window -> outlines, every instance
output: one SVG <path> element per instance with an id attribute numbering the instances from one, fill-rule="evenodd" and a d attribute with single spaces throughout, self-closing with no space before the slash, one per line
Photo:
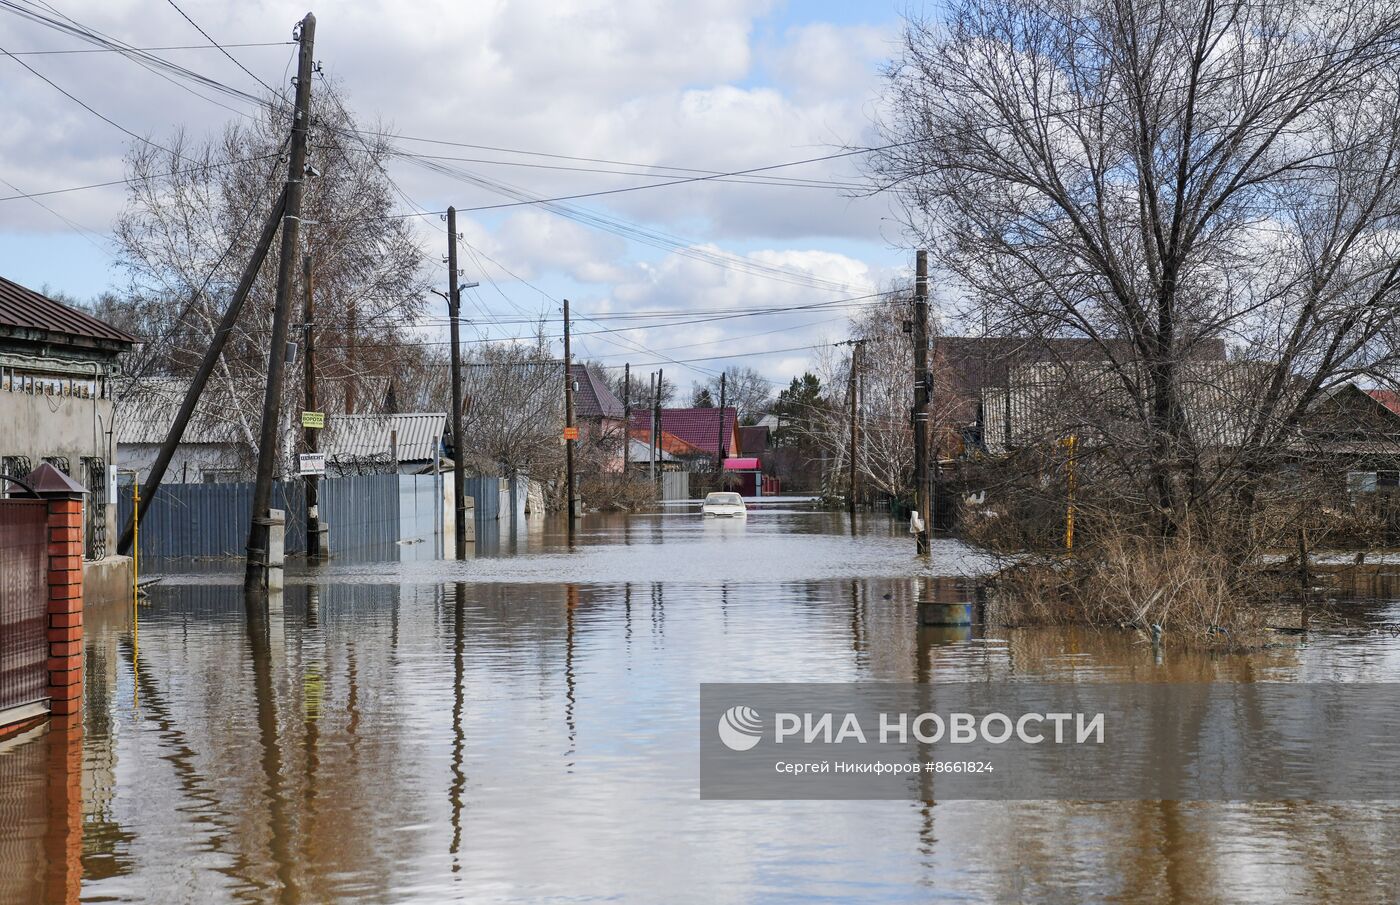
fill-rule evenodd
<path id="1" fill-rule="evenodd" d="M 31 462 L 27 456 L 4 456 L 0 461 L 0 473 L 23 479 L 29 474 L 32 469 Z"/>
<path id="2" fill-rule="evenodd" d="M 1347 490 L 1351 494 L 1375 493 L 1377 486 L 1377 472 L 1352 471 L 1347 473 Z"/>
<path id="3" fill-rule="evenodd" d="M 89 560 L 101 560 L 106 556 L 107 498 L 107 469 L 104 459 L 97 457 L 85 457 L 81 459 L 85 486 L 89 493 L 85 507 L 85 558 Z"/>

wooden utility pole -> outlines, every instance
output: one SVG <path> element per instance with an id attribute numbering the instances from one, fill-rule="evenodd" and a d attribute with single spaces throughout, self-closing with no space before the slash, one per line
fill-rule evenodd
<path id="1" fill-rule="evenodd" d="M 916 533 L 916 548 L 918 553 L 927 555 L 932 531 L 932 491 L 929 462 L 929 405 L 931 393 L 931 376 L 928 365 L 927 252 L 919 249 L 916 256 L 916 269 L 914 313 L 914 375 L 915 385 L 913 419 L 915 453 L 914 462 L 916 485 L 916 509 L 923 526 L 922 530 Z"/>
<path id="2" fill-rule="evenodd" d="M 716 470 L 718 475 L 722 476 L 725 453 L 724 449 L 726 392 L 725 374 L 722 372 L 720 376 L 719 409 L 719 428 L 717 444 Z"/>
<path id="3" fill-rule="evenodd" d="M 657 469 L 656 464 L 657 443 L 656 400 L 657 396 L 656 373 L 651 373 L 650 378 L 649 415 L 649 479 L 655 487 Z"/>
<path id="4" fill-rule="evenodd" d="M 852 350 L 848 389 L 849 403 L 849 441 L 850 445 L 849 464 L 848 513 L 854 518 L 857 506 L 858 457 L 859 444 L 858 399 L 858 376 L 862 350 L 865 340 L 851 340 Z"/>
<path id="5" fill-rule="evenodd" d="M 308 252 L 303 258 L 303 286 L 304 290 L 303 323 L 305 352 L 303 366 L 304 412 L 318 412 L 315 361 L 315 321 L 313 267 L 312 255 Z M 309 472 L 305 477 L 305 524 L 306 550 L 308 558 L 318 558 L 324 555 L 324 530 L 319 519 L 319 475 Z M 303 426 L 304 445 L 309 453 L 319 452 L 319 428 Z"/>
<path id="6" fill-rule="evenodd" d="M 291 135 L 285 210 L 283 216 L 279 265 L 268 365 L 268 376 L 260 428 L 259 455 L 247 547 L 245 590 L 259 590 L 267 587 L 270 525 L 269 514 L 274 471 L 280 454 L 278 428 L 281 410 L 281 393 L 286 354 L 289 312 L 305 182 L 308 136 L 310 121 L 310 100 L 314 58 L 315 16 L 309 12 L 301 23 L 298 39 L 300 44 L 294 114 Z"/>
<path id="7" fill-rule="evenodd" d="M 283 217 L 287 194 L 284 189 L 271 211 L 252 255 L 246 265 L 232 299 L 210 339 L 210 343 L 141 489 L 130 520 L 124 528 L 118 543 L 118 553 L 125 556 L 132 548 L 136 527 L 154 498 L 206 384 L 235 325 Z"/>
<path id="8" fill-rule="evenodd" d="M 563 299 L 564 331 L 563 335 L 564 349 L 565 407 L 566 481 L 567 485 L 568 533 L 572 538 L 575 528 L 574 522 L 578 515 L 578 506 L 575 467 L 575 448 L 577 432 L 574 410 L 574 379 L 572 373 L 569 300 Z"/>
<path id="9" fill-rule="evenodd" d="M 663 385 L 664 373 L 663 369 L 658 369 L 653 403 L 653 444 L 654 448 L 653 461 L 656 462 L 664 451 L 661 411 L 661 402 L 663 394 Z M 661 470 L 658 463 L 655 469 L 655 481 L 660 482 Z M 659 484 L 654 489 L 659 499 L 660 491 Z"/>
<path id="10" fill-rule="evenodd" d="M 623 395 L 624 415 L 624 435 L 623 439 L 624 453 L 624 461 L 623 478 L 627 477 L 627 469 L 630 462 L 630 418 L 631 414 L 630 395 L 630 363 L 624 363 L 624 391 Z"/>
<path id="11" fill-rule="evenodd" d="M 454 531 L 455 555 L 458 560 L 466 559 L 467 524 L 466 519 L 465 464 L 463 426 L 463 395 L 460 338 L 460 289 L 457 264 L 457 235 L 455 206 L 447 209 L 449 289 L 448 295 L 451 345 L 450 362 L 452 389 L 451 418 L 454 449 L 453 473 Z"/>

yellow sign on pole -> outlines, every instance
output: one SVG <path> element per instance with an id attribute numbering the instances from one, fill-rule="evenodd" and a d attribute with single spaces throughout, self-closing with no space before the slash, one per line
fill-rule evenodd
<path id="1" fill-rule="evenodd" d="M 579 428 L 570 426 L 563 429 L 563 439 L 567 441 L 577 441 L 579 438 Z"/>
<path id="2" fill-rule="evenodd" d="M 325 417 L 324 412 L 306 411 L 301 412 L 301 424 L 303 428 L 319 429 L 323 429 L 325 425 Z"/>

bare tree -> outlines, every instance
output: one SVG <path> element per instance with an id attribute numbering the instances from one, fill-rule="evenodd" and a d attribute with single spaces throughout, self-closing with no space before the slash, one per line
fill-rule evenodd
<path id="1" fill-rule="evenodd" d="M 735 408 L 742 424 L 753 424 L 767 412 L 774 402 L 773 384 L 752 367 L 732 365 L 724 369 L 726 406 Z M 709 391 L 710 396 L 718 405 L 720 380 L 718 376 L 712 376 L 702 386 Z"/>
<path id="2" fill-rule="evenodd" d="M 1400 9 L 1377 0 L 1341 0 L 1323 7 L 1307 0 L 1084 0 L 956 0 L 944 24 L 908 21 L 901 57 L 890 66 L 883 127 L 889 145 L 873 169 L 904 194 L 912 235 L 931 243 L 944 273 L 957 281 L 977 317 L 1019 336 L 1088 338 L 1099 345 L 1120 420 L 1103 439 L 1120 461 L 1127 494 L 1163 534 L 1175 533 L 1203 514 L 1231 511 L 1247 519 L 1303 415 L 1330 388 L 1361 375 L 1389 372 L 1395 364 L 1400 264 Z M 1188 415 L 1191 392 L 1215 392 L 1227 381 L 1241 400 L 1229 442 L 1221 442 Z M 1203 346 L 1223 340 L 1233 360 L 1254 363 L 1229 381 L 1191 377 Z"/>
<path id="3" fill-rule="evenodd" d="M 813 408 L 815 418 L 809 429 L 828 454 L 828 485 L 845 493 L 850 457 L 850 367 L 857 366 L 858 479 L 877 494 L 904 499 L 912 495 L 914 480 L 912 406 L 913 342 L 902 326 L 911 316 L 912 293 L 907 286 L 891 290 L 880 303 L 852 317 L 849 334 L 861 347 L 858 357 L 847 347 L 844 354 L 823 353 L 819 367 L 823 383 L 831 389 L 826 402 Z M 952 428 L 962 401 L 948 394 L 947 368 L 935 351 L 932 365 L 937 388 L 930 414 L 930 434 L 933 450 L 943 458 L 957 453 L 959 440 Z"/>
<path id="4" fill-rule="evenodd" d="M 139 330 L 145 342 L 133 367 L 136 393 L 144 376 L 184 377 L 191 374 L 228 302 L 284 178 L 290 104 L 277 96 L 256 120 L 231 122 L 217 140 L 199 141 L 179 131 L 163 142 L 168 151 L 149 144 L 134 146 L 126 157 L 131 190 L 115 229 L 119 264 L 129 278 L 125 298 L 105 304 L 110 316 Z M 327 80 L 314 91 L 309 157 L 317 175 L 309 175 L 303 209 L 305 248 L 312 253 L 317 306 L 317 351 L 322 376 L 350 384 L 347 396 L 353 406 L 354 386 L 365 379 L 392 380 L 406 361 L 422 356 L 406 328 L 418 314 L 424 296 L 423 257 L 406 220 L 396 216 L 399 197 L 383 166 L 393 149 L 385 135 L 362 128 L 344 108 L 335 85 Z M 265 373 L 279 250 L 274 242 L 206 393 L 218 403 L 208 410 L 221 412 L 253 451 L 256 447 L 257 392 L 245 392 L 245 385 L 260 385 Z M 287 392 L 297 393 L 300 369 L 290 369 Z M 301 261 L 295 262 L 299 298 Z"/>
<path id="5" fill-rule="evenodd" d="M 460 445 L 470 466 L 479 473 L 506 476 L 522 472 L 545 482 L 557 476 L 563 468 L 562 432 L 564 421 L 562 362 L 554 356 L 546 340 L 542 336 L 534 343 L 499 342 L 479 345 L 464 363 L 464 436 Z"/>
<path id="6" fill-rule="evenodd" d="M 631 410 L 636 411 L 649 409 L 653 403 L 652 388 L 656 371 L 643 371 L 634 368 L 631 372 L 630 382 Z M 597 361 L 587 362 L 590 368 L 604 377 L 618 399 L 626 401 L 624 390 L 625 375 L 623 369 L 613 366 L 606 366 Z M 679 375 L 674 374 L 667 376 L 663 370 L 663 383 L 660 403 L 664 407 L 673 406 L 679 397 Z"/>

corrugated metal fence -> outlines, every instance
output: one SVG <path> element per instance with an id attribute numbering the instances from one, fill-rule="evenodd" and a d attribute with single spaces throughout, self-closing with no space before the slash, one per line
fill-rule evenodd
<path id="1" fill-rule="evenodd" d="M 466 495 L 474 500 L 474 517 L 476 522 L 498 520 L 501 514 L 501 495 L 502 483 L 499 477 L 491 477 L 476 476 L 466 478 L 464 485 Z"/>
<path id="2" fill-rule="evenodd" d="M 666 471 L 661 474 L 660 479 L 661 501 L 690 500 L 690 473 L 681 471 Z"/>
<path id="3" fill-rule="evenodd" d="M 385 474 L 326 478 L 320 484 L 321 519 L 329 526 L 331 551 L 337 555 L 389 549 L 400 543 L 426 542 L 428 555 L 436 555 L 441 517 L 437 480 L 434 476 Z M 219 484 L 170 484 L 162 487 L 142 522 L 140 533 L 141 555 L 157 557 L 242 556 L 245 552 L 254 485 L 250 482 Z M 286 551 L 305 551 L 304 522 L 305 502 L 303 481 L 275 482 L 272 505 L 287 513 Z M 131 512 L 131 494 L 122 492 L 119 496 L 119 524 L 126 524 Z"/>

